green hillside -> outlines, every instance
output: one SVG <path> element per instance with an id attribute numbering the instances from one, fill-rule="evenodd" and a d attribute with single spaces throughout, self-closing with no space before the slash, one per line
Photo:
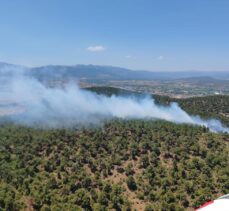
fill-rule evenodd
<path id="1" fill-rule="evenodd" d="M 95 129 L 67 130 L 54 129 L 50 130 L 40 130 L 17 126 L 1 126 L 0 134 L 0 210 L 37 210 L 46 211 L 51 210 L 55 211 L 60 210 L 147 210 L 191 210 L 207 200 L 216 198 L 221 195 L 229 192 L 229 157 L 228 135 L 210 133 L 204 128 L 185 125 L 178 125 L 166 122 L 142 121 L 122 121 L 116 120 L 104 125 L 104 127 Z"/>
<path id="2" fill-rule="evenodd" d="M 35 210 L 39 211 L 86 210 L 104 211 L 109 210 L 143 210 L 147 211 L 191 210 L 209 199 L 214 199 L 229 192 L 229 135 L 212 133 L 205 128 L 183 124 L 179 125 L 163 121 L 130 120 L 126 121 L 115 119 L 96 128 L 66 129 L 40 129 L 6 124 L 0 125 L 0 210 L 8 211 Z M 154 96 L 155 102 L 159 104 L 168 104 L 176 100 L 182 108 L 192 114 L 199 115 L 205 118 L 213 117 L 219 119 L 228 124 L 228 116 L 229 100 L 228 96 L 214 96 L 184 99 L 174 99 L 162 96 Z M 87 88 L 92 91 L 110 96 L 114 94 L 119 95 L 143 96 L 141 94 L 115 88 L 103 87 Z"/>
<path id="3" fill-rule="evenodd" d="M 215 118 L 222 121 L 225 125 L 229 126 L 229 96 L 227 95 L 219 95 L 200 97 L 196 97 L 180 99 L 173 98 L 166 96 L 156 95 L 151 96 L 154 98 L 156 103 L 160 104 L 164 104 L 167 105 L 172 102 L 176 102 L 179 103 L 180 107 L 190 114 L 202 116 L 200 117 L 204 118 Z M 135 92 L 128 91 L 117 88 L 109 87 L 91 87 L 93 88 L 88 88 L 88 90 L 93 91 L 99 94 L 102 94 L 110 96 L 113 94 L 118 95 L 126 95 L 143 96 L 143 92 L 142 94 Z"/>
<path id="4" fill-rule="evenodd" d="M 178 102 L 181 107 L 182 108 L 190 114 L 197 115 L 199 115 L 204 118 L 215 118 L 221 120 L 225 125 L 229 126 L 229 96 L 227 95 L 215 95 L 213 96 L 198 97 L 192 98 L 180 99 L 176 99 L 163 96 L 154 96 L 154 99 L 155 97 L 157 103 L 168 104 L 171 102 Z"/>

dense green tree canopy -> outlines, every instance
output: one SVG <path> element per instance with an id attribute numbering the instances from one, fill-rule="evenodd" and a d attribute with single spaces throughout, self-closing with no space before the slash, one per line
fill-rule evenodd
<path id="1" fill-rule="evenodd" d="M 229 192 L 229 135 L 211 133 L 205 128 L 186 125 L 178 125 L 161 121 L 152 121 L 136 120 L 122 121 L 117 119 L 97 128 L 77 129 L 52 129 L 46 130 L 10 125 L 1 125 L 0 130 L 0 210 L 40 210 L 44 211 L 53 210 L 134 210 L 186 210 L 197 206 L 209 199 L 213 199 Z"/>

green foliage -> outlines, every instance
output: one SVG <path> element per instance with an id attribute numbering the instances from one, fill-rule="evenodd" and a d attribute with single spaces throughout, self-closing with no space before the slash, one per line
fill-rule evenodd
<path id="1" fill-rule="evenodd" d="M 171 98 L 166 96 L 162 96 L 156 95 L 157 96 L 153 96 L 158 104 L 168 104 L 172 102 L 178 102 L 181 107 L 182 108 L 189 113 L 195 115 L 199 115 L 204 118 L 215 118 L 221 120 L 225 125 L 229 126 L 229 96 L 227 95 L 217 95 L 213 96 L 197 97 L 183 99 L 179 99 Z"/>
<path id="2" fill-rule="evenodd" d="M 0 129 L 0 210 L 22 210 L 31 209 L 44 211 L 55 210 L 132 210 L 137 209 L 128 194 L 131 192 L 132 196 L 141 201 L 144 205 L 145 210 L 183 210 L 198 206 L 203 202 L 229 192 L 229 157 L 229 147 L 228 143 L 229 135 L 209 133 L 205 128 L 186 125 L 178 125 L 161 121 L 155 121 L 131 120 L 127 121 L 115 120 L 106 124 L 101 128 L 79 129 L 57 129 L 43 130 L 11 125 L 3 125 Z"/>
<path id="3" fill-rule="evenodd" d="M 128 176 L 127 181 L 126 180 L 127 185 L 130 190 L 135 191 L 137 189 L 137 185 L 134 178 L 132 177 L 134 176 Z"/>

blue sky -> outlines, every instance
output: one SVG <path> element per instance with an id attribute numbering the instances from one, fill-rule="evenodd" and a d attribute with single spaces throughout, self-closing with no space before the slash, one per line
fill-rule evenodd
<path id="1" fill-rule="evenodd" d="M 92 64 L 120 66 L 139 70 L 166 71 L 199 70 L 229 70 L 229 0 L 223 0 L 64 0 L 0 0 L 0 61 L 33 66 L 51 64 L 62 64 L 66 65 L 81 64 Z"/>

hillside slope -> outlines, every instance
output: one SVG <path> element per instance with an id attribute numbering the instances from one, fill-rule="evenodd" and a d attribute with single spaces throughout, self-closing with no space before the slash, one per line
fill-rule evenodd
<path id="1" fill-rule="evenodd" d="M 229 136 L 227 135 L 209 133 L 205 128 L 174 124 L 166 122 L 142 121 L 116 121 L 105 124 L 103 128 L 76 130 L 41 130 L 16 126 L 1 126 L 0 133 L 0 210 L 49 210 L 53 211 L 62 210 L 140 210 L 192 210 L 207 200 L 216 198 L 229 192 L 229 157 Z"/>
<path id="2" fill-rule="evenodd" d="M 229 96 L 227 95 L 219 95 L 200 97 L 194 97 L 182 99 L 173 98 L 166 96 L 156 95 L 152 95 L 152 96 L 156 103 L 168 105 L 172 102 L 177 102 L 180 106 L 183 109 L 190 114 L 194 115 L 198 115 L 202 117 L 203 118 L 215 118 L 221 120 L 225 125 L 229 126 Z M 108 87 L 90 87 L 92 88 L 87 88 L 88 90 L 93 91 L 99 94 L 102 94 L 110 96 L 113 94 L 116 95 L 125 95 L 140 96 L 144 96 L 144 93 L 140 93 L 129 91 L 123 90 L 118 88 Z"/>

